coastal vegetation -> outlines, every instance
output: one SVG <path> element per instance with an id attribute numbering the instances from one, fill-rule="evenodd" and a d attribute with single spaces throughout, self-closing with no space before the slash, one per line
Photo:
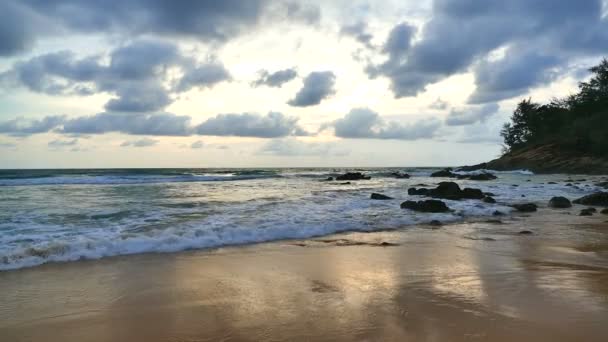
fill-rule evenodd
<path id="1" fill-rule="evenodd" d="M 592 75 L 589 81 L 579 83 L 578 92 L 563 98 L 557 98 L 546 104 L 535 103 L 531 98 L 522 100 L 517 106 L 511 118 L 511 122 L 505 124 L 501 132 L 504 139 L 505 155 L 517 153 L 534 147 L 551 145 L 555 148 L 564 152 L 603 158 L 608 157 L 608 59 L 603 59 L 599 64 L 589 69 Z"/>

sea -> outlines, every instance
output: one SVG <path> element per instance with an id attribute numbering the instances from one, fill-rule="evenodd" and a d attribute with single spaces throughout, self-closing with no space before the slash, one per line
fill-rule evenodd
<path id="1" fill-rule="evenodd" d="M 406 230 L 437 220 L 445 223 L 492 216 L 497 211 L 510 215 L 513 203 L 532 202 L 545 206 L 552 196 L 578 197 L 600 189 L 595 186 L 598 179 L 590 176 L 536 175 L 528 171 L 493 172 L 499 179 L 488 181 L 457 180 L 429 177 L 437 168 L 405 168 L 366 168 L 362 169 L 328 168 L 208 169 L 124 169 L 0 170 L 0 271 L 36 266 L 51 262 L 65 262 L 141 253 L 163 253 L 257 243 L 276 240 L 309 238 L 348 231 Z M 435 187 L 438 181 L 455 181 L 463 187 L 474 187 L 493 194 L 498 203 L 488 204 L 478 200 L 444 201 L 453 210 L 448 213 L 421 213 L 399 208 L 401 201 L 424 198 L 407 194 L 409 187 Z M 372 179 L 347 182 L 325 180 L 346 172 L 362 172 Z M 391 196 L 392 200 L 371 200 L 370 195 L 375 192 Z M 397 179 L 393 172 L 409 173 L 410 179 Z"/>

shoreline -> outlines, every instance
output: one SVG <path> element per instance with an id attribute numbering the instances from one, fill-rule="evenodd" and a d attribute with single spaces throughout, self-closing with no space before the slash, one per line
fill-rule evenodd
<path id="1" fill-rule="evenodd" d="M 543 209 L 531 215 L 518 214 L 503 218 L 504 222 L 475 222 L 455 223 L 439 227 L 415 226 L 404 229 L 372 232 L 348 232 L 310 239 L 284 240 L 257 244 L 163 254 L 151 253 L 45 265 L 0 273 L 0 290 L 5 298 L 0 307 L 0 334 L 12 341 L 44 340 L 49 341 L 145 341 L 254 340 L 266 339 L 287 340 L 474 340 L 505 341 L 519 339 L 542 341 L 601 341 L 608 337 L 608 328 L 604 323 L 608 313 L 608 216 L 579 217 L 571 210 Z M 533 236 L 517 235 L 523 229 L 533 231 Z"/>

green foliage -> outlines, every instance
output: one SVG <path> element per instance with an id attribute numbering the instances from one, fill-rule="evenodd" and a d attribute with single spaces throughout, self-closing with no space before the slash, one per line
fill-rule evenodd
<path id="1" fill-rule="evenodd" d="M 534 102 L 530 99 L 524 99 L 518 105 L 511 118 L 511 122 L 504 125 L 500 135 L 504 138 L 506 152 L 513 151 L 538 144 L 549 143 L 554 143 L 565 149 L 585 154 L 608 157 L 608 60 L 604 58 L 600 64 L 589 69 L 594 74 L 590 80 L 579 84 L 579 92 L 562 99 L 555 99 L 548 104 L 542 105 Z"/>

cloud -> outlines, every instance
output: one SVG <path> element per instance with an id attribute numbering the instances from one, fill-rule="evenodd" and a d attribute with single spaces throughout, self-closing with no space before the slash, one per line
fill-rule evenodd
<path id="1" fill-rule="evenodd" d="M 159 141 L 154 139 L 146 138 L 141 138 L 143 139 L 129 141 L 125 141 L 119 146 L 124 147 L 148 147 L 152 146 L 157 145 Z"/>
<path id="2" fill-rule="evenodd" d="M 161 110 L 172 102 L 171 98 L 167 95 L 166 90 L 156 84 L 152 83 L 153 84 L 127 84 L 116 89 L 116 93 L 118 97 L 110 100 L 105 104 L 105 110 L 113 112 L 152 112 Z"/>
<path id="3" fill-rule="evenodd" d="M 384 52 L 388 58 L 387 62 L 369 66 L 367 70 L 371 76 L 385 76 L 390 79 L 392 89 L 396 97 L 413 96 L 423 91 L 427 85 L 437 82 L 452 75 L 468 71 L 471 67 L 481 63 L 476 73 L 478 89 L 471 101 L 476 103 L 508 98 L 522 93 L 528 87 L 541 84 L 551 79 L 543 76 L 546 71 L 579 56 L 602 55 L 608 47 L 608 21 L 601 16 L 602 0 L 576 2 L 565 0 L 530 1 L 526 0 L 500 1 L 496 0 L 484 1 L 437 0 L 433 4 L 430 19 L 424 24 L 420 38 L 414 43 L 405 39 L 409 34 L 401 34 L 403 44 L 389 44 L 397 26 L 390 34 Z M 512 69 L 525 79 L 516 82 L 495 80 L 490 75 L 494 69 L 506 76 Z M 537 55 L 527 70 L 534 75 L 530 77 L 522 75 L 526 72 L 523 62 L 527 56 L 532 56 L 531 51 L 542 51 L 545 55 Z M 509 56 L 494 62 L 493 53 L 500 48 L 508 48 Z M 560 56 L 560 60 L 553 60 L 545 56 Z"/>
<path id="4" fill-rule="evenodd" d="M 230 74 L 222 64 L 216 63 L 211 63 L 207 64 L 201 65 L 189 71 L 180 81 L 177 86 L 177 91 L 184 92 L 196 87 L 205 88 L 209 88 L 223 81 L 230 80 L 231 78 Z"/>
<path id="5" fill-rule="evenodd" d="M 335 86 L 335 73 L 328 71 L 323 72 L 311 72 L 304 80 L 304 84 L 303 86 L 296 95 L 294 99 L 291 100 L 287 103 L 292 106 L 303 107 L 317 105 L 322 101 L 335 93 L 334 84 Z"/>
<path id="6" fill-rule="evenodd" d="M 61 148 L 75 146 L 78 144 L 78 139 L 66 140 L 62 140 L 59 139 L 51 141 L 47 144 L 48 146 L 49 147 L 58 149 Z"/>
<path id="7" fill-rule="evenodd" d="M 369 32 L 368 28 L 367 23 L 363 21 L 356 22 L 358 23 L 348 25 L 344 25 L 340 30 L 340 34 L 346 36 L 352 37 L 358 42 L 362 44 L 367 48 L 372 49 L 373 47 L 372 43 L 373 35 Z"/>
<path id="8" fill-rule="evenodd" d="M 0 142 L 0 148 L 11 149 L 16 148 L 17 146 L 17 144 L 10 142 Z"/>
<path id="9" fill-rule="evenodd" d="M 466 109 L 462 110 L 452 110 L 448 115 L 445 121 L 447 126 L 459 126 L 470 125 L 475 123 L 484 122 L 498 111 L 499 107 L 496 103 L 491 103 L 493 104 L 489 104 L 477 107 L 470 107 Z"/>
<path id="10" fill-rule="evenodd" d="M 59 132 L 70 134 L 101 134 L 111 132 L 116 132 L 135 135 L 179 136 L 187 136 L 192 134 L 192 128 L 190 124 L 191 118 L 188 116 L 180 116 L 169 113 L 121 113 L 105 112 L 90 116 L 80 117 L 68 120 L 63 123 L 63 127 Z"/>
<path id="11" fill-rule="evenodd" d="M 264 85 L 270 87 L 280 87 L 284 84 L 292 80 L 298 76 L 296 68 L 289 68 L 287 69 L 281 70 L 271 73 L 266 70 L 261 70 L 259 73 L 260 75 L 258 79 L 252 82 L 252 86 L 257 87 Z"/>
<path id="12" fill-rule="evenodd" d="M 403 124 L 392 121 L 386 122 L 375 112 L 366 108 L 358 108 L 352 110 L 342 118 L 335 121 L 333 125 L 336 137 L 358 139 L 384 139 L 407 140 L 413 140 L 431 138 L 434 136 L 441 125 L 440 121 L 436 119 L 430 119 L 422 120 L 409 124 Z"/>
<path id="13" fill-rule="evenodd" d="M 304 130 L 297 124 L 298 118 L 289 117 L 277 112 L 270 112 L 264 116 L 252 113 L 232 114 L 220 114 L 213 118 L 212 117 L 196 127 L 195 132 L 201 135 L 224 136 L 259 137 L 260 138 L 273 138 L 294 135 L 305 135 Z"/>
<path id="14" fill-rule="evenodd" d="M 534 51 L 527 53 L 515 52 L 510 48 L 504 58 L 494 61 L 484 61 L 479 63 L 474 69 L 476 77 L 476 90 L 470 97 L 468 102 L 474 104 L 485 103 L 519 96 L 528 92 L 530 88 L 534 86 L 548 83 L 560 75 L 556 72 L 548 72 L 552 68 L 557 67 L 562 63 L 562 58 L 551 55 L 544 55 Z"/>
<path id="15" fill-rule="evenodd" d="M 0 27 L 0 55 L 9 55 L 27 50 L 41 36 L 65 35 L 65 33 L 88 33 L 112 35 L 118 34 L 124 37 L 161 36 L 172 38 L 180 37 L 205 42 L 223 43 L 243 33 L 248 33 L 269 22 L 282 22 L 316 24 L 320 19 L 320 9 L 312 4 L 303 4 L 290 0 L 226 0 L 222 1 L 210 0 L 195 1 L 191 0 L 170 1 L 164 0 L 113 0 L 97 1 L 63 0 L 36 1 L 4 0 L 0 6 L 0 13 L 4 14 Z"/>
<path id="16" fill-rule="evenodd" d="M 10 120 L 4 122 L 0 122 L 0 134 L 5 134 L 19 136 L 25 136 L 33 134 L 44 133 L 53 129 L 62 124 L 65 120 L 65 116 L 56 115 L 54 116 L 49 116 L 36 120 L 27 120 L 23 118 L 18 118 Z"/>
<path id="17" fill-rule="evenodd" d="M 449 107 L 449 103 L 447 101 L 443 101 L 441 98 L 437 98 L 436 100 L 429 105 L 429 108 L 437 110 L 444 110 L 448 108 Z"/>
<path id="18" fill-rule="evenodd" d="M 5 89 L 12 90 L 20 85 L 31 91 L 51 95 L 90 95 L 98 93 L 106 93 L 116 96 L 105 104 L 106 111 L 127 112 L 151 112 L 160 111 L 173 102 L 174 98 L 171 94 L 187 91 L 194 87 L 212 87 L 220 82 L 230 79 L 230 75 L 220 62 L 199 63 L 191 56 L 183 55 L 175 44 L 156 40 L 146 39 L 134 41 L 114 49 L 106 56 L 96 56 L 79 57 L 68 51 L 55 52 L 33 57 L 28 60 L 15 63 L 12 68 L 0 74 L 0 85 Z M 178 70 L 183 77 L 175 81 L 169 71 L 171 69 Z M 174 86 L 170 87 L 165 84 L 173 82 Z M 104 57 L 108 58 L 108 63 L 104 62 Z"/>
<path id="19" fill-rule="evenodd" d="M 333 143 L 306 143 L 293 138 L 285 138 L 281 139 L 275 139 L 271 140 L 261 147 L 257 154 L 265 154 L 279 156 L 346 156 L 350 154 L 350 150 L 339 148 Z"/>
<path id="20" fill-rule="evenodd" d="M 200 149 L 204 147 L 204 143 L 203 142 L 199 140 L 200 141 L 193 142 L 190 146 L 190 148 L 195 149 Z"/>

